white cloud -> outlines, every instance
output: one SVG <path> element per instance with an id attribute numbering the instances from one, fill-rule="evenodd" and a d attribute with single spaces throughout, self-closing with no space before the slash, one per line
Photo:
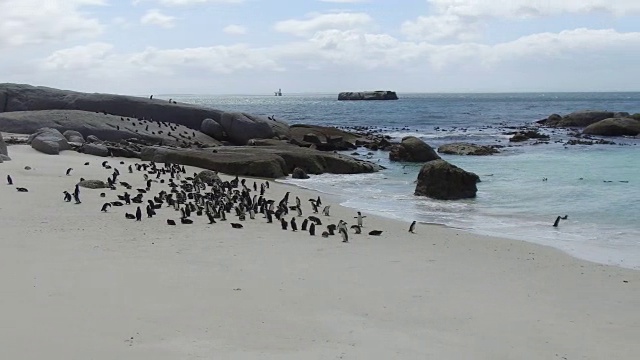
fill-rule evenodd
<path id="1" fill-rule="evenodd" d="M 171 28 L 175 26 L 175 17 L 163 14 L 160 10 L 156 9 L 150 9 L 140 18 L 140 23 L 146 25 L 153 25 L 165 28 Z"/>
<path id="2" fill-rule="evenodd" d="M 143 2 L 155 2 L 161 5 L 166 6 L 184 6 L 206 4 L 237 4 L 244 3 L 246 0 L 133 0 L 133 4 L 136 5 Z"/>
<path id="3" fill-rule="evenodd" d="M 41 65 L 44 70 L 50 70 L 57 71 L 61 70 L 72 71 L 84 70 L 99 67 L 99 63 L 112 54 L 113 46 L 110 44 L 97 42 L 81 46 L 77 46 L 56 51 L 42 61 Z"/>
<path id="4" fill-rule="evenodd" d="M 0 49 L 11 47 L 60 41 L 80 37 L 88 38 L 96 36 L 102 33 L 104 27 L 98 20 L 83 13 L 82 9 L 89 6 L 97 6 L 106 4 L 103 0 L 50 0 L 46 1 L 38 0 L 22 0 L 18 1 L 0 0 Z"/>
<path id="5" fill-rule="evenodd" d="M 227 26 L 223 28 L 223 32 L 224 32 L 231 35 L 243 35 L 247 34 L 247 30 L 246 27 L 238 25 L 233 25 L 233 24 Z"/>
<path id="6" fill-rule="evenodd" d="M 297 20 L 293 19 L 277 22 L 274 27 L 276 31 L 292 34 L 298 36 L 308 36 L 320 31 L 330 29 L 350 29 L 362 27 L 370 24 L 373 20 L 367 13 L 346 13 L 316 14 L 305 20 Z"/>
<path id="7" fill-rule="evenodd" d="M 429 16 L 421 16 L 414 20 L 404 22 L 401 28 L 403 33 L 412 39 L 430 41 L 451 39 L 465 41 L 476 39 L 481 36 L 481 31 L 489 20 L 497 18 L 508 19 L 525 19 L 568 14 L 608 13 L 619 16 L 640 13 L 640 1 L 634 0 L 564 0 L 560 1 L 542 0 L 512 0 L 506 1 L 484 0 L 426 0 L 432 7 L 434 14 Z"/>

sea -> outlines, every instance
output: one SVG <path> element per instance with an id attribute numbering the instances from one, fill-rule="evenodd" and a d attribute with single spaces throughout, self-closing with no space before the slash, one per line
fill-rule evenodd
<path id="1" fill-rule="evenodd" d="M 337 101 L 337 94 L 286 94 L 282 96 L 223 95 L 164 95 L 160 97 L 230 111 L 238 111 L 275 117 L 291 124 L 307 124 L 342 127 L 368 127 L 398 140 L 407 135 L 417 136 L 433 147 L 452 142 L 503 145 L 500 153 L 492 156 L 471 156 L 441 155 L 449 162 L 481 177 L 476 199 L 444 201 L 414 196 L 415 183 L 421 164 L 389 162 L 388 152 L 357 149 L 357 156 L 383 165 L 387 169 L 373 174 L 340 175 L 330 174 L 316 175 L 307 180 L 285 179 L 280 181 L 332 195 L 342 200 L 340 205 L 408 222 L 435 223 L 475 233 L 532 242 L 560 249 L 576 257 L 599 263 L 640 269 L 640 138 L 612 138 L 616 145 L 564 145 L 570 137 L 567 130 L 541 128 L 540 131 L 551 136 L 548 144 L 521 143 L 511 144 L 506 133 L 523 126 L 534 126 L 536 121 L 555 113 L 563 115 L 579 110 L 591 109 L 640 113 L 640 92 L 620 93 L 587 93 L 397 94 L 401 99 L 394 101 Z M 558 228 L 552 226 L 556 216 L 565 216 Z"/>

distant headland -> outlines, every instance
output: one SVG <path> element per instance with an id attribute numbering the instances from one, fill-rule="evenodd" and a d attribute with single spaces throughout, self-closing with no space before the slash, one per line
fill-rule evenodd
<path id="1" fill-rule="evenodd" d="M 366 91 L 364 92 L 341 92 L 338 96 L 338 100 L 398 100 L 397 94 L 393 91 Z"/>

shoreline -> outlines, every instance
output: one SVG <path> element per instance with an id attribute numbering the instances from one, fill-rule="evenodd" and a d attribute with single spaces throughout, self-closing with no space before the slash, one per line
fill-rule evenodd
<path id="1" fill-rule="evenodd" d="M 553 248 L 517 240 L 477 235 L 438 225 L 418 225 L 415 235 L 407 233 L 408 223 L 367 214 L 365 230 L 378 229 L 385 231 L 378 237 L 350 233 L 350 244 L 341 243 L 338 235 L 327 238 L 283 230 L 276 224 L 266 224 L 260 215 L 245 222 L 245 229 L 233 230 L 228 223 L 208 224 L 198 217 L 193 225 L 169 227 L 163 222 L 166 217 L 179 218 L 173 210 L 162 209 L 158 219 L 144 219 L 138 223 L 123 218 L 129 208 L 100 213 L 101 191 L 110 199 L 123 191 L 82 189 L 83 204 L 64 203 L 61 191 L 71 189 L 79 177 L 100 179 L 110 174 L 98 165 L 105 160 L 120 168 L 139 159 L 102 158 L 66 151 L 57 156 L 42 155 L 26 145 L 9 146 L 11 160 L 0 165 L 1 179 L 10 171 L 17 186 L 28 186 L 30 193 L 20 193 L 5 185 L 1 186 L 0 223 L 4 233 L 0 254 L 3 315 L 13 326 L 0 331 L 0 342 L 9 358 L 71 357 L 157 359 L 216 357 L 235 359 L 419 358 L 532 359 L 561 357 L 634 359 L 640 350 L 640 314 L 636 311 L 640 297 L 640 272 L 581 260 Z M 301 198 L 306 216 L 310 211 L 307 200 L 319 192 L 271 181 L 267 196 L 277 199 L 287 191 Z M 322 196 L 324 205 L 332 204 L 330 220 L 345 219 L 351 224 L 356 211 L 333 202 L 334 196 Z M 136 187 L 144 183 L 141 174 L 122 171 L 122 178 Z M 73 167 L 72 176 L 65 176 L 66 167 Z M 186 166 L 189 175 L 198 169 Z"/>

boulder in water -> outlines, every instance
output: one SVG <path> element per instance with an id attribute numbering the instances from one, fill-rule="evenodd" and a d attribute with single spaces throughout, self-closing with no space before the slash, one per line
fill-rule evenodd
<path id="1" fill-rule="evenodd" d="M 583 130 L 583 134 L 606 136 L 637 136 L 640 132 L 640 121 L 630 118 L 609 118 L 590 125 Z"/>
<path id="2" fill-rule="evenodd" d="M 426 162 L 438 159 L 441 157 L 427 144 L 419 138 L 412 136 L 407 136 L 402 139 L 401 143 L 391 146 L 389 157 L 391 161 L 416 162 Z"/>
<path id="3" fill-rule="evenodd" d="M 469 198 L 475 198 L 477 191 L 476 183 L 480 181 L 479 177 L 475 174 L 464 170 L 441 159 L 430 161 L 423 165 L 419 173 L 415 190 L 415 195 L 424 196 L 436 199 L 445 200 L 453 200 Z"/>

